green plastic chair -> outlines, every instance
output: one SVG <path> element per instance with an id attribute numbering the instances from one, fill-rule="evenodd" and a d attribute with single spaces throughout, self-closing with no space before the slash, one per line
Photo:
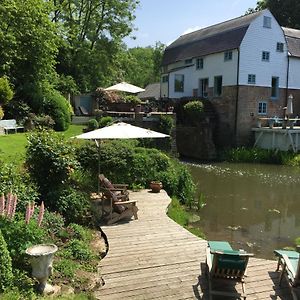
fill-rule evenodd
<path id="1" fill-rule="evenodd" d="M 279 283 L 280 286 L 282 282 L 282 278 L 285 277 L 291 289 L 292 295 L 294 300 L 298 300 L 297 293 L 298 291 L 299 293 L 300 283 L 300 262 L 299 258 L 300 256 L 299 251 L 300 253 L 300 247 L 297 247 L 297 251 L 281 250 L 274 250 L 274 253 L 277 258 L 278 256 L 278 262 L 276 271 L 279 271 L 281 268 Z"/>
<path id="2" fill-rule="evenodd" d="M 213 295 L 219 295 L 229 297 L 237 297 L 241 298 L 246 299 L 245 274 L 249 258 L 254 255 L 241 250 L 239 251 L 233 250 L 229 243 L 225 241 L 208 241 L 208 245 L 206 254 L 206 261 L 208 274 L 209 292 L 209 296 L 211 300 Z M 225 289 L 217 289 L 213 286 L 220 282 L 223 282 L 223 287 L 226 287 L 229 282 L 234 283 L 235 287 L 239 282 L 243 291 L 239 292 L 236 289 L 232 291 L 225 291 Z"/>

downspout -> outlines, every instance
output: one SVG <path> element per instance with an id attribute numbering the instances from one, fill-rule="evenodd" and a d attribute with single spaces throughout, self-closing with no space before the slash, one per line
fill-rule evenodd
<path id="1" fill-rule="evenodd" d="M 288 103 L 288 99 L 289 83 L 289 76 L 290 60 L 289 53 L 287 53 L 287 60 L 288 58 L 287 66 L 287 70 L 286 85 L 286 89 L 285 102 L 285 106 L 286 108 Z"/>
<path id="2" fill-rule="evenodd" d="M 235 122 L 234 127 L 235 147 L 237 144 L 237 129 L 238 123 L 237 125 L 238 117 L 238 111 L 239 93 L 239 80 L 240 62 L 240 48 L 237 48 L 238 53 L 237 70 L 236 90 L 236 97 L 235 114 Z"/>

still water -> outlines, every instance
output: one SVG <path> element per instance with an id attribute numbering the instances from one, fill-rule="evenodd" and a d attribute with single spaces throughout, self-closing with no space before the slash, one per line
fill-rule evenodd
<path id="1" fill-rule="evenodd" d="M 235 249 L 243 249 L 253 253 L 258 257 L 267 258 L 273 258 L 272 250 L 292 245 L 296 237 L 300 237 L 300 169 L 282 166 L 255 164 L 240 164 L 220 163 L 218 164 L 188 164 L 197 186 L 198 193 L 204 193 L 206 205 L 200 211 L 200 221 L 195 222 L 193 226 L 202 228 L 208 240 L 228 240 Z"/>

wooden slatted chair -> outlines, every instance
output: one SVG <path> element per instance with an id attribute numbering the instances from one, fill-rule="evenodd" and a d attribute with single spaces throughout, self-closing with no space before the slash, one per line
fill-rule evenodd
<path id="1" fill-rule="evenodd" d="M 283 277 L 285 277 L 291 289 L 292 296 L 294 300 L 295 300 L 299 299 L 297 295 L 297 292 L 299 295 L 300 291 L 300 258 L 299 260 L 300 254 L 299 255 L 300 250 L 300 246 L 298 246 L 297 251 L 279 250 L 275 250 L 274 252 L 275 254 L 278 258 L 277 271 L 281 270 L 280 276 L 279 285 L 281 285 Z"/>
<path id="2" fill-rule="evenodd" d="M 109 190 L 115 194 L 117 198 L 118 198 L 121 200 L 129 200 L 129 196 L 128 185 L 126 184 L 114 184 L 109 181 L 103 174 L 100 174 L 99 177 L 100 184 L 100 188 L 108 189 Z"/>
<path id="3" fill-rule="evenodd" d="M 210 300 L 212 299 L 213 295 L 219 295 L 227 297 L 237 297 L 241 298 L 246 299 L 245 274 L 250 255 L 251 257 L 254 254 L 247 253 L 243 251 L 234 251 L 228 242 L 220 241 L 209 241 L 206 254 L 206 260 L 208 277 L 209 289 L 209 294 Z M 226 290 L 230 282 L 234 284 L 234 289 L 228 291 Z M 236 285 L 240 282 L 242 291 L 240 293 L 236 289 Z M 221 285 L 218 289 L 214 287 L 221 282 Z"/>
<path id="4" fill-rule="evenodd" d="M 130 219 L 134 215 L 134 219 L 138 219 L 138 214 L 137 216 L 138 209 L 136 205 L 136 201 L 125 198 L 119 197 L 112 191 L 103 187 L 100 188 L 102 195 L 102 217 L 106 220 L 108 225 L 110 225 L 122 219 Z"/>

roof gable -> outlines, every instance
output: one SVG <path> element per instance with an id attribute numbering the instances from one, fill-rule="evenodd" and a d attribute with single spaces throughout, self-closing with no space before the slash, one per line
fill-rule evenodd
<path id="1" fill-rule="evenodd" d="M 181 36 L 174 42 L 166 48 L 163 58 L 162 65 L 166 65 L 180 60 L 224 51 L 238 48 L 251 22 L 260 15 L 262 11 L 247 15 L 227 21 Z"/>
<path id="2" fill-rule="evenodd" d="M 282 27 L 282 29 L 284 33 L 286 39 L 288 50 L 291 56 L 298 57 L 300 57 L 300 30 L 290 28 Z"/>

